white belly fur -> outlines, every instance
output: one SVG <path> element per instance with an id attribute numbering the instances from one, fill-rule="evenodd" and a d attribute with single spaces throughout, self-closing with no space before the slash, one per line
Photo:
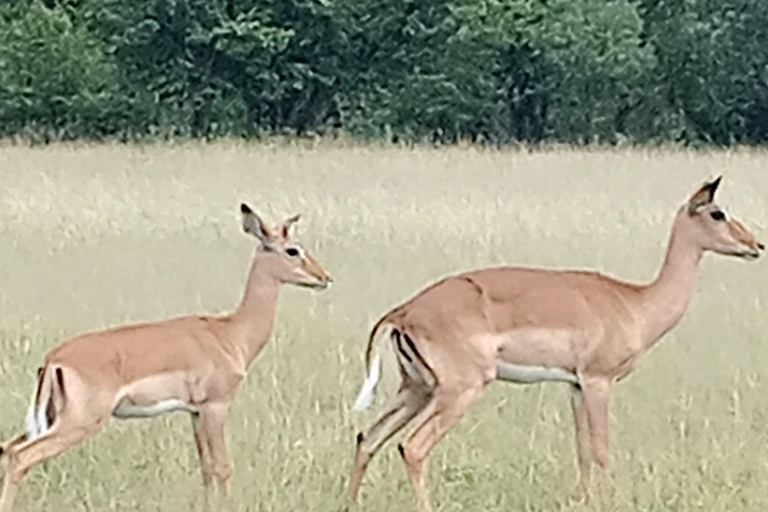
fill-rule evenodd
<path id="1" fill-rule="evenodd" d="M 150 376 L 133 382 L 125 386 L 121 391 L 119 400 L 113 410 L 113 416 L 118 418 L 145 417 L 151 417 L 176 411 L 183 411 L 197 414 L 197 407 L 190 403 L 189 391 L 187 387 L 185 374 L 177 372 L 170 372 Z"/>
<path id="2" fill-rule="evenodd" d="M 581 385 L 579 375 L 557 367 L 533 366 L 517 365 L 500 361 L 497 365 L 497 379 L 507 381 L 519 383 L 532 383 L 549 381 L 566 382 L 575 385 Z"/>
<path id="3" fill-rule="evenodd" d="M 183 411 L 196 414 L 198 411 L 197 407 L 177 399 L 170 399 L 157 402 L 148 406 L 134 404 L 124 399 L 119 402 L 113 411 L 113 416 L 120 419 L 132 418 L 152 417 L 167 413 L 178 411 Z"/>

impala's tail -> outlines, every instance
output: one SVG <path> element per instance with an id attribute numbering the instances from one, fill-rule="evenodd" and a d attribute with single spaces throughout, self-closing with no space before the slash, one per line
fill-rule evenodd
<path id="1" fill-rule="evenodd" d="M 375 394 L 376 388 L 381 376 L 381 340 L 386 338 L 380 335 L 385 328 L 392 326 L 389 322 L 389 315 L 386 315 L 376 323 L 370 335 L 365 357 L 366 361 L 366 378 L 362 388 L 354 406 L 354 410 L 362 410 L 367 408 L 372 404 Z"/>
<path id="2" fill-rule="evenodd" d="M 367 408 L 372 404 L 375 394 L 376 388 L 381 376 L 381 349 L 382 343 L 387 337 L 383 335 L 384 331 L 391 327 L 391 333 L 390 337 L 401 372 L 401 378 L 406 380 L 410 386 L 417 386 L 426 390 L 433 390 L 438 383 L 438 378 L 435 372 L 424 356 L 424 346 L 418 347 L 419 343 L 403 329 L 401 319 L 402 311 L 399 307 L 378 321 L 370 335 L 365 357 L 367 374 L 364 384 L 356 401 L 354 408 L 360 410 Z"/>
<path id="3" fill-rule="evenodd" d="M 47 364 L 44 368 L 38 369 L 38 385 L 27 415 L 27 439 L 31 440 L 39 437 L 47 433 L 55 422 L 58 414 L 64 404 L 64 386 L 62 368 Z"/>

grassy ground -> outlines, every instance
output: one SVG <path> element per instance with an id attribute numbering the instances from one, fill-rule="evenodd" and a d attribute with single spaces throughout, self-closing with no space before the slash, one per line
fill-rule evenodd
<path id="1" fill-rule="evenodd" d="M 218 144 L 138 147 L 102 146 L 3 147 L 0 171 L 0 437 L 20 432 L 38 364 L 51 346 L 82 331 L 190 313 L 217 313 L 233 309 L 241 297 L 253 243 L 239 231 L 238 203 L 245 199 L 269 220 L 302 212 L 298 235 L 335 278 L 334 287 L 324 292 L 284 289 L 274 338 L 256 361 L 241 392 L 232 405 L 228 431 L 233 470 L 228 510 L 257 511 L 339 510 L 351 465 L 354 433 L 376 413 L 350 410 L 363 376 L 362 354 L 369 327 L 383 312 L 444 274 L 502 263 L 555 267 L 591 268 L 633 281 L 651 280 L 661 263 L 674 211 L 704 179 L 725 173 L 718 201 L 760 235 L 767 231 L 768 154 L 552 150 L 543 152 L 353 147 Z M 710 255 L 704 259 L 691 309 L 678 327 L 642 361 L 635 374 L 614 389 L 611 424 L 618 507 L 622 510 L 766 510 L 768 470 L 767 399 L 768 276 L 762 260 L 751 264 Z M 525 387 L 497 384 L 464 418 L 432 455 L 429 480 L 439 511 L 575 510 L 575 448 L 567 388 L 552 384 Z M 189 418 L 178 414 L 154 420 L 114 422 L 96 439 L 32 471 L 19 499 L 20 510 L 134 510 L 183 511 L 200 508 L 202 494 Z M 416 504 L 393 442 L 374 461 L 362 488 L 362 510 L 413 510 Z M 378 404 L 394 393 L 391 360 Z"/>

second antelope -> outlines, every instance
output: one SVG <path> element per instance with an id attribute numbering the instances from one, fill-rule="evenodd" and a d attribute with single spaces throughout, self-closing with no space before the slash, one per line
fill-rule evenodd
<path id="1" fill-rule="evenodd" d="M 226 494 L 230 469 L 224 432 L 227 409 L 239 388 L 251 363 L 272 335 L 280 285 L 287 283 L 322 289 L 328 286 L 330 278 L 317 262 L 290 238 L 289 229 L 299 216 L 291 217 L 277 230 L 269 229 L 248 206 L 242 204 L 243 230 L 254 236 L 258 241 L 242 303 L 233 314 L 221 317 L 187 317 L 87 334 L 61 344 L 47 354 L 44 367 L 39 370 L 38 383 L 27 418 L 27 431 L 0 446 L 0 460 L 6 472 L 0 503 L 0 512 L 9 512 L 24 476 L 33 466 L 82 443 L 104 428 L 110 418 L 149 417 L 174 411 L 185 411 L 191 414 L 195 440 L 200 458 L 204 486 L 208 490 L 215 479 L 221 492 Z"/>
<path id="2" fill-rule="evenodd" d="M 431 286 L 381 318 L 372 331 L 366 354 L 367 377 L 355 408 L 369 407 L 380 375 L 380 348 L 387 330 L 400 369 L 400 391 L 378 420 L 358 434 L 355 460 L 348 491 L 351 501 L 356 499 L 366 468 L 374 455 L 387 440 L 403 428 L 406 432 L 399 448 L 422 511 L 431 509 L 424 478 L 426 460 L 435 446 L 495 380 L 525 383 L 551 381 L 568 383 L 572 390 L 572 406 L 575 422 L 581 488 L 588 499 L 593 459 L 600 469 L 609 494 L 609 398 L 613 384 L 630 374 L 640 357 L 682 318 L 693 292 L 699 261 L 706 250 L 746 259 L 756 259 L 765 248 L 739 221 L 728 218 L 713 200 L 720 178 L 703 186 L 676 213 L 665 261 L 657 278 L 648 285 L 629 284 L 592 272 L 507 268 L 486 269 L 449 277 Z"/>

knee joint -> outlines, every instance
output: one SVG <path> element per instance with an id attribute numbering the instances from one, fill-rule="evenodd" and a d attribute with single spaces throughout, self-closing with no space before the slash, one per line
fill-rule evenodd
<path id="1" fill-rule="evenodd" d="M 594 452 L 594 458 L 596 463 L 603 469 L 608 469 L 610 462 L 610 456 L 607 450 L 600 449 L 596 449 Z"/>
<path id="2" fill-rule="evenodd" d="M 10 479 L 10 482 L 16 485 L 20 485 L 25 476 L 27 472 L 27 469 L 20 469 L 13 466 L 15 465 L 10 465 L 7 470 L 6 477 Z"/>
<path id="3" fill-rule="evenodd" d="M 367 464 L 373 457 L 373 451 L 370 446 L 367 446 L 364 442 L 358 446 L 356 458 L 364 464 Z"/>
<path id="4" fill-rule="evenodd" d="M 401 456 L 405 462 L 407 466 L 417 465 L 422 462 L 422 457 L 406 444 L 398 444 L 398 450 Z"/>
<path id="5" fill-rule="evenodd" d="M 215 477 L 219 481 L 223 481 L 228 480 L 231 474 L 231 469 L 230 465 L 226 464 L 217 465 L 213 467 L 211 472 Z"/>
<path id="6" fill-rule="evenodd" d="M 372 457 L 375 450 L 374 446 L 375 442 L 375 437 L 365 437 L 361 431 L 357 437 L 357 452 L 359 457 L 364 457 L 368 459 Z"/>
<path id="7" fill-rule="evenodd" d="M 435 391 L 435 386 L 427 382 L 422 382 L 412 387 L 413 392 L 423 401 L 428 401 L 434 397 Z"/>

